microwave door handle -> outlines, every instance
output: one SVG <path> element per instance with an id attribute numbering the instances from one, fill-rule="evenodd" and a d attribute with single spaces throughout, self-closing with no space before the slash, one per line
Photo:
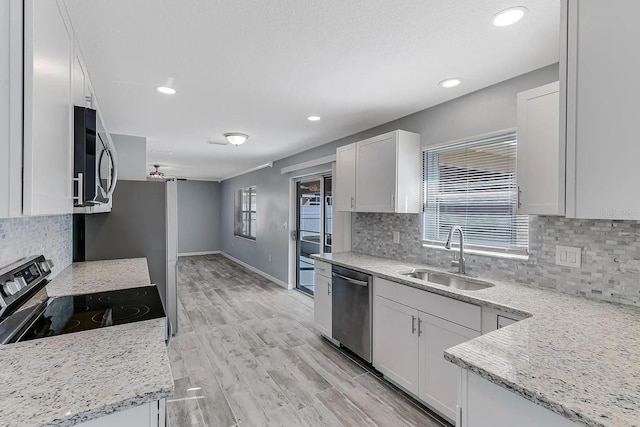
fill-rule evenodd
<path id="1" fill-rule="evenodd" d="M 333 273 L 333 276 L 344 280 L 350 283 L 360 286 L 367 287 L 369 282 L 353 279 L 337 273 Z"/>

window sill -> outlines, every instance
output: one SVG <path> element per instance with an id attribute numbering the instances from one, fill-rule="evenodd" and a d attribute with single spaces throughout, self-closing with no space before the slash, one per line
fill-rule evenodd
<path id="1" fill-rule="evenodd" d="M 249 237 L 241 235 L 234 234 L 234 237 L 237 238 L 251 242 L 256 242 L 256 238 L 252 237 Z"/>
<path id="2" fill-rule="evenodd" d="M 499 252 L 495 252 L 487 250 L 471 249 L 465 249 L 465 254 L 469 254 L 478 255 L 497 258 L 506 259 L 525 261 L 529 260 L 529 255 L 516 254 L 510 253 Z M 453 252 L 458 253 L 460 248 L 447 249 L 442 246 L 427 243 L 423 243 L 422 246 L 424 248 L 436 249 L 449 252 Z"/>

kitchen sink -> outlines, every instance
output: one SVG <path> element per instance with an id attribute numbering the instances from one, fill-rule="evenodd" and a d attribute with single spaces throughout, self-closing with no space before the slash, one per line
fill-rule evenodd
<path id="1" fill-rule="evenodd" d="M 464 278 L 427 270 L 415 269 L 408 272 L 402 272 L 399 274 L 406 276 L 449 287 L 462 290 L 479 290 L 488 288 L 494 286 L 491 284 L 473 280 L 468 280 Z"/>

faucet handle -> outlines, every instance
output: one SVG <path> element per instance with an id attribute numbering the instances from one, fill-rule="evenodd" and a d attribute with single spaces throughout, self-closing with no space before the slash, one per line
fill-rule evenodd
<path id="1" fill-rule="evenodd" d="M 451 266 L 459 266 L 459 258 L 458 253 L 454 253 L 453 256 L 453 260 L 451 262 Z"/>

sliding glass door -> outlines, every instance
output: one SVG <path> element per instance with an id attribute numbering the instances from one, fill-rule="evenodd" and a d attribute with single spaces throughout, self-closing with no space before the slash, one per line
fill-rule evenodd
<path id="1" fill-rule="evenodd" d="M 296 257 L 297 288 L 302 291 L 313 295 L 314 289 L 313 275 L 314 271 L 314 262 L 310 255 L 331 252 L 332 230 L 332 177 L 328 175 L 300 180 L 296 185 L 297 210 Z"/>

